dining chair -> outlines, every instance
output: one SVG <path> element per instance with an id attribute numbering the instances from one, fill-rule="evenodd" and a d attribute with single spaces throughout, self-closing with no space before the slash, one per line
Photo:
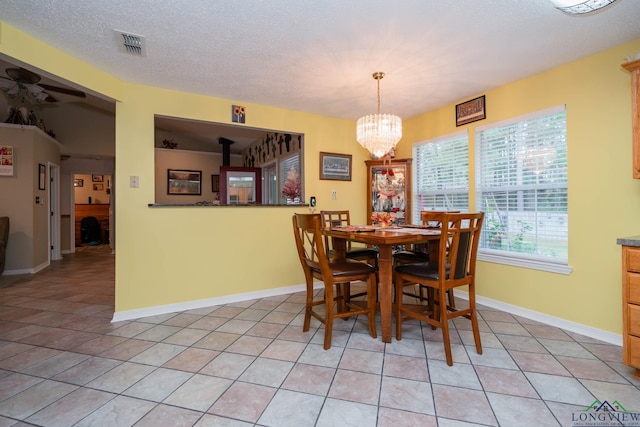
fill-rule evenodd
<path id="1" fill-rule="evenodd" d="M 416 244 L 412 248 L 399 251 L 393 254 L 393 263 L 394 267 L 405 264 L 420 263 L 429 261 L 428 246 L 427 244 Z M 425 210 L 420 213 L 421 224 L 422 226 L 440 227 L 440 223 L 438 220 L 438 215 L 445 213 L 459 213 L 459 210 L 443 211 L 445 210 Z M 405 295 L 416 297 L 423 301 L 428 297 L 424 295 L 425 287 L 419 287 L 419 294 L 415 294 L 410 292 L 404 291 Z M 453 296 L 453 292 L 448 292 L 449 303 L 453 308 L 455 305 L 455 299 Z"/>
<path id="2" fill-rule="evenodd" d="M 352 246 L 351 242 L 347 242 L 346 253 L 346 257 L 353 260 L 364 261 L 377 267 L 378 261 L 378 250 L 372 247 Z M 334 211 L 322 210 L 320 213 L 322 217 L 322 227 L 327 228 L 351 225 L 349 210 L 338 210 Z M 332 239 L 325 235 L 325 248 L 327 249 L 329 257 L 332 258 L 334 254 Z"/>
<path id="3" fill-rule="evenodd" d="M 347 259 L 343 261 L 330 261 L 325 249 L 321 226 L 321 214 L 294 214 L 292 219 L 296 245 L 300 261 L 305 275 L 306 285 L 306 299 L 303 332 L 309 332 L 311 316 L 315 318 L 325 325 L 324 344 L 325 351 L 331 347 L 333 324 L 335 318 L 346 318 L 362 314 L 367 315 L 370 335 L 377 339 L 375 323 L 377 292 L 376 268 L 366 263 Z M 366 301 L 357 301 L 349 297 L 350 283 L 355 281 L 361 281 L 366 282 Z M 324 285 L 324 292 L 319 300 L 314 291 L 314 279 L 322 281 Z M 324 305 L 324 314 L 314 309 L 314 307 Z M 334 307 L 337 302 L 338 308 Z"/>
<path id="4" fill-rule="evenodd" d="M 477 353 L 482 354 L 475 299 L 475 277 L 477 253 L 484 213 L 448 213 L 434 214 L 434 218 L 441 222 L 441 236 L 439 240 L 437 266 L 433 259 L 425 263 L 400 265 L 395 268 L 395 296 L 396 338 L 401 341 L 403 317 L 413 318 L 442 329 L 446 360 L 449 366 L 453 365 L 448 321 L 451 319 L 462 316 L 470 319 Z M 429 298 L 428 304 L 408 304 L 403 301 L 403 288 L 406 283 L 415 284 L 433 290 L 435 298 Z M 459 287 L 468 287 L 468 308 L 458 309 L 447 303 L 447 292 Z"/>
<path id="5" fill-rule="evenodd" d="M 393 256 L 394 266 L 410 263 L 415 263 L 428 261 L 427 247 L 423 244 L 413 245 L 413 248 L 397 251 Z M 437 221 L 433 219 L 433 214 L 444 213 L 459 213 L 459 210 L 443 211 L 429 210 L 425 210 L 420 213 L 421 225 L 426 226 L 430 225 L 437 228 L 439 225 Z"/>

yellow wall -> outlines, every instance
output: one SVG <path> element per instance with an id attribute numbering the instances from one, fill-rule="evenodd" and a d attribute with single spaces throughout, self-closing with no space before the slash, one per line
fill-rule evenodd
<path id="1" fill-rule="evenodd" d="M 116 107 L 116 182 L 128 182 L 130 174 L 140 176 L 140 188 L 119 187 L 117 192 L 116 215 L 118 227 L 116 265 L 116 302 L 118 311 L 269 289 L 302 284 L 304 280 L 294 246 L 291 221 L 292 214 L 307 208 L 280 207 L 258 208 L 234 207 L 148 207 L 154 200 L 154 169 L 153 114 L 216 122 L 230 122 L 229 107 L 232 101 L 182 93 L 161 89 L 131 85 L 126 91 L 128 97 Z M 367 154 L 353 142 L 354 127 L 351 121 L 334 119 L 242 102 L 247 108 L 247 125 L 260 128 L 284 129 L 305 134 L 305 163 L 306 195 L 316 195 L 319 209 L 347 208 L 352 210 L 357 221 L 364 222 L 366 203 L 364 160 Z M 318 151 L 353 152 L 355 180 L 348 182 L 318 181 Z M 338 200 L 332 201 L 329 196 L 332 189 L 338 190 Z"/>
<path id="2" fill-rule="evenodd" d="M 154 114 L 225 123 L 230 123 L 229 105 L 240 103 L 247 107 L 247 126 L 271 129 L 284 129 L 305 134 L 305 169 L 306 197 L 317 196 L 318 209 L 351 209 L 353 222 L 366 222 L 366 170 L 363 163 L 369 156 L 354 142 L 354 122 L 247 103 L 128 84 L 70 57 L 60 60 L 60 52 L 0 22 L 0 52 L 119 100 L 116 111 L 116 183 L 128 183 L 131 175 L 140 176 L 140 189 L 121 185 L 116 193 L 117 242 L 116 263 L 116 308 L 117 312 L 300 284 L 304 280 L 295 254 L 290 215 L 305 208 L 180 207 L 152 208 L 147 205 L 154 202 Z M 631 103 L 629 74 L 620 68 L 624 55 L 640 51 L 640 40 L 635 41 L 547 72 L 486 92 L 487 120 L 466 125 L 469 128 L 561 104 L 567 104 L 569 171 L 569 262 L 574 271 L 568 276 L 481 262 L 479 266 L 479 295 L 614 333 L 621 333 L 620 250 L 616 238 L 640 233 L 637 218 L 640 211 L 640 180 L 631 179 Z M 450 105 L 404 122 L 405 135 L 397 151 L 397 157 L 410 157 L 412 143 L 459 130 L 454 123 L 454 105 Z M 353 182 L 318 181 L 318 153 L 324 151 L 353 154 Z M 338 192 L 338 200 L 329 199 L 332 189 Z"/>
<path id="3" fill-rule="evenodd" d="M 632 180 L 631 149 L 631 81 L 629 73 L 620 67 L 625 55 L 640 51 L 640 39 L 630 43 L 499 88 L 485 93 L 487 119 L 466 125 L 470 133 L 471 207 L 475 206 L 474 179 L 474 131 L 475 127 L 559 105 L 566 104 L 567 122 L 569 184 L 569 265 L 574 269 L 569 276 L 484 262 L 480 262 L 478 268 L 478 295 L 613 333 L 622 333 L 621 299 L 621 249 L 616 243 L 617 238 L 640 234 L 640 180 Z M 405 135 L 396 153 L 402 157 L 410 157 L 413 143 L 459 131 L 454 122 L 454 105 L 449 105 L 404 122 Z"/>

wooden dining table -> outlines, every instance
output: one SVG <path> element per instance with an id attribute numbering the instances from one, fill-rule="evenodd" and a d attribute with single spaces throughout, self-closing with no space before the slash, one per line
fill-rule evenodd
<path id="1" fill-rule="evenodd" d="M 428 243 L 428 249 L 431 259 L 437 259 L 437 254 L 439 247 L 440 229 L 421 226 L 402 226 L 385 228 L 372 226 L 344 226 L 323 229 L 323 234 L 333 238 L 333 247 L 336 259 L 344 259 L 346 254 L 346 241 L 357 242 L 377 246 L 379 251 L 378 268 L 379 296 L 379 303 L 381 319 L 381 334 L 383 342 L 391 343 L 393 291 L 393 247 L 397 246 L 420 243 Z"/>

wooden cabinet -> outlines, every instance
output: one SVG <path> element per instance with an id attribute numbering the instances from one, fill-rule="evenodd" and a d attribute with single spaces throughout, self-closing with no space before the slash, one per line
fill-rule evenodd
<path id="1" fill-rule="evenodd" d="M 633 169 L 633 178 L 640 179 L 640 59 L 622 64 L 622 67 L 631 72 L 632 84 L 632 119 Z"/>
<path id="2" fill-rule="evenodd" d="M 412 159 L 393 159 L 391 160 L 371 160 L 365 161 L 368 171 L 367 187 L 368 195 L 367 222 L 371 225 L 371 214 L 377 212 L 390 212 L 395 218 L 395 224 L 399 225 L 411 223 L 411 192 L 412 180 L 411 169 Z"/>
<path id="3" fill-rule="evenodd" d="M 624 363 L 635 368 L 635 375 L 640 376 L 640 247 L 622 246 L 623 297 L 623 359 Z"/>

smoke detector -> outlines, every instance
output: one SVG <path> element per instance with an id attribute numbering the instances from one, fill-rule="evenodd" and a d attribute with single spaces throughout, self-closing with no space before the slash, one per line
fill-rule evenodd
<path id="1" fill-rule="evenodd" d="M 113 30 L 116 34 L 118 46 L 120 51 L 133 55 L 140 56 L 146 56 L 146 45 L 144 36 L 134 34 L 117 30 Z"/>

